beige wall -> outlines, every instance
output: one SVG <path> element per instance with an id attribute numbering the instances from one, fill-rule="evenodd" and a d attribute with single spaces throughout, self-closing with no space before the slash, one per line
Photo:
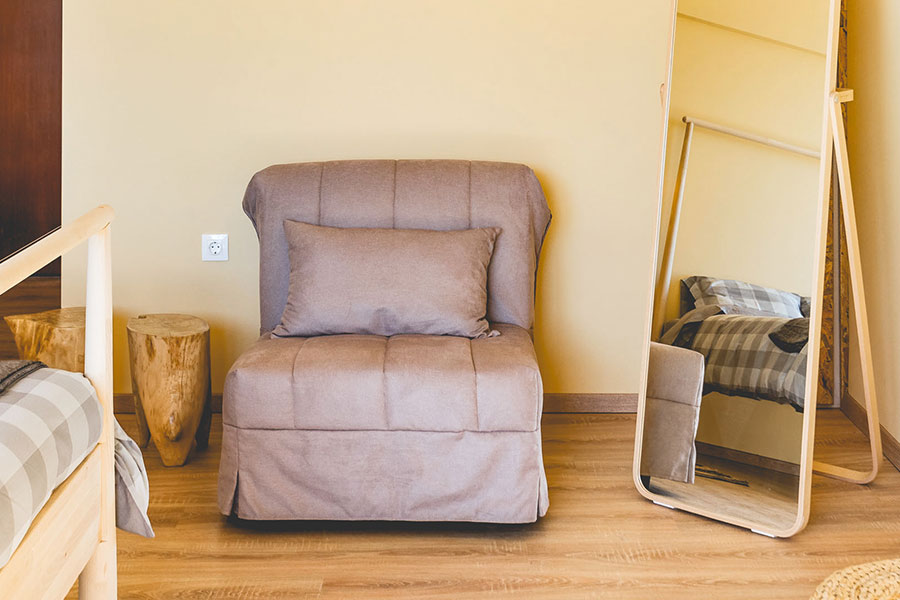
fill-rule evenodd
<path id="1" fill-rule="evenodd" d="M 895 438 L 900 438 L 900 314 L 900 163 L 900 112 L 897 101 L 900 96 L 900 4 L 895 0 L 848 0 L 848 26 L 849 30 L 848 69 L 849 84 L 856 92 L 855 101 L 849 104 L 848 131 L 851 172 L 855 198 L 876 378 L 876 385 L 882 423 Z M 850 378 L 851 394 L 858 399 L 862 398 L 857 355 L 854 350 Z"/>
<path id="2" fill-rule="evenodd" d="M 547 392 L 635 392 L 638 384 L 652 230 L 655 217 L 660 104 L 658 90 L 666 71 L 669 0 L 622 3 L 609 0 L 455 0 L 262 0 L 162 0 L 155 2 L 64 2 L 63 211 L 67 221 L 101 201 L 115 206 L 118 216 L 113 232 L 116 365 L 116 390 L 129 390 L 124 320 L 141 312 L 188 312 L 207 318 L 212 328 L 214 389 L 220 392 L 226 369 L 257 332 L 257 245 L 251 226 L 239 208 L 244 186 L 255 171 L 273 163 L 323 159 L 401 157 L 465 158 L 517 161 L 532 165 L 545 186 L 554 215 L 539 280 L 537 342 Z M 199 257 L 200 233 L 230 233 L 231 261 L 204 264 Z M 81 257 L 64 261 L 64 303 L 82 303 Z"/>
<path id="3" fill-rule="evenodd" d="M 678 7 L 679 13 L 736 30 L 741 31 L 769 40 L 776 40 L 787 45 L 824 54 L 826 50 L 827 37 L 823 34 L 828 28 L 828 10 L 822 8 L 823 0 L 737 0 L 680 0 Z"/>

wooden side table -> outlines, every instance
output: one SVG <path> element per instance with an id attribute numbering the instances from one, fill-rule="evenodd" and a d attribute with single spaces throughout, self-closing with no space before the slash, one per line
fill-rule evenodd
<path id="1" fill-rule="evenodd" d="M 195 440 L 199 449 L 205 449 L 208 444 L 211 411 L 209 335 L 209 326 L 203 319 L 182 314 L 147 314 L 128 319 L 127 328 L 135 408 L 139 429 L 138 442 L 143 448 L 152 438 L 165 466 L 182 466 L 185 462 Z"/>
<path id="2" fill-rule="evenodd" d="M 3 318 L 13 333 L 20 360 L 38 360 L 53 368 L 77 372 L 84 372 L 85 316 L 85 307 L 70 307 L 29 314 L 10 315 Z"/>

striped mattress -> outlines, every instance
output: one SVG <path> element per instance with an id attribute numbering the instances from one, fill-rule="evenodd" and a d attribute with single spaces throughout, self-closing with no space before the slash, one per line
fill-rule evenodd
<path id="1" fill-rule="evenodd" d="M 6 564 L 33 521 L 53 492 L 87 456 L 99 441 L 102 427 L 102 412 L 94 388 L 83 375 L 44 367 L 16 382 L 0 398 L 0 567 Z"/>

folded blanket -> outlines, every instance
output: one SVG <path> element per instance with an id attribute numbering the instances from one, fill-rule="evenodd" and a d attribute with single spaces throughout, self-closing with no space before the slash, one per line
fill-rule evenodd
<path id="1" fill-rule="evenodd" d="M 0 394 L 2 394 L 18 381 L 36 370 L 46 367 L 44 363 L 38 361 L 20 360 L 4 360 L 0 362 Z"/>

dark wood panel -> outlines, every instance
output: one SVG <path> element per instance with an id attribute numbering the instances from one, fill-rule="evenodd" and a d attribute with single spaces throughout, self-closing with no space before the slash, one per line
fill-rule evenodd
<path id="1" fill-rule="evenodd" d="M 0 252 L 0 259 L 56 227 L 61 223 L 61 117 L 62 7 L 61 0 L 1 0 L 0 7 Z M 40 272 L 44 275 L 60 275 L 60 263 L 57 259 Z"/>
<path id="2" fill-rule="evenodd" d="M 2 321 L 2 317 L 7 315 L 37 312 L 59 308 L 61 299 L 60 277 L 31 277 L 0 296 L 0 359 L 18 358 L 18 355 L 13 336 L 6 323 Z"/>

